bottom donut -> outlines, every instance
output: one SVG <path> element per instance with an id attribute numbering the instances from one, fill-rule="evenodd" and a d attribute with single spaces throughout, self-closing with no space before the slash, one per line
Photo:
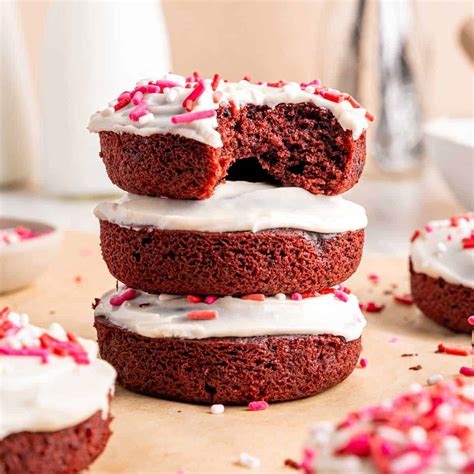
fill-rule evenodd
<path id="1" fill-rule="evenodd" d="M 359 309 L 357 299 L 352 295 L 338 298 L 332 293 L 296 301 L 288 300 L 282 301 L 270 296 L 264 301 L 245 300 L 229 297 L 222 298 L 210 305 L 203 302 L 191 303 L 182 297 L 160 301 L 158 296 L 137 291 L 134 299 L 123 302 L 120 306 L 110 306 L 111 293 L 104 295 L 95 312 L 95 321 L 101 357 L 113 365 L 118 373 L 117 383 L 130 390 L 152 396 L 180 401 L 207 404 L 217 403 L 232 404 L 246 404 L 254 400 L 285 401 L 311 396 L 326 390 L 343 381 L 354 370 L 361 352 L 361 334 L 365 321 Z M 207 316 L 211 319 L 194 319 Z"/>
<path id="2" fill-rule="evenodd" d="M 73 426 L 53 432 L 22 432 L 11 434 L 0 441 L 0 472 L 14 474 L 34 473 L 39 474 L 64 473 L 77 473 L 87 468 L 104 450 L 111 434 L 110 425 L 112 418 L 110 414 L 104 419 L 100 410 L 85 421 Z"/>

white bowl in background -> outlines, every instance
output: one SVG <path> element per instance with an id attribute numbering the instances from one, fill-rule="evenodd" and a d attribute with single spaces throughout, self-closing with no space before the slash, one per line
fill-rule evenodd
<path id="1" fill-rule="evenodd" d="M 462 204 L 470 210 L 474 210 L 474 118 L 439 118 L 428 122 L 424 129 L 428 156 L 434 161 L 452 191 Z"/>
<path id="2" fill-rule="evenodd" d="M 19 227 L 25 227 L 37 233 L 43 234 L 34 238 L 25 240 L 12 244 L 0 247 L 0 293 L 5 293 L 20 289 L 28 285 L 44 271 L 51 262 L 57 256 L 62 238 L 62 233 L 57 229 L 47 224 L 38 222 L 12 218 L 0 217 L 0 229 L 5 229 Z"/>

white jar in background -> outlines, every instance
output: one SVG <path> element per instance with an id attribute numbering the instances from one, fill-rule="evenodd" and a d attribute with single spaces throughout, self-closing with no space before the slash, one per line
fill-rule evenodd
<path id="1" fill-rule="evenodd" d="M 23 183 L 30 177 L 30 166 L 38 146 L 38 128 L 37 111 L 23 36 L 20 26 L 16 2 L 1 2 L 0 9 L 1 22 L 0 33 L 1 66 L 0 77 L 0 109 L 1 117 L 0 124 L 1 128 L 0 137 L 0 186 L 4 186 Z"/>
<path id="2" fill-rule="evenodd" d="M 48 10 L 40 53 L 40 83 L 41 151 L 37 165 L 36 174 L 39 186 L 44 192 L 67 196 L 77 196 L 109 194 L 118 190 L 107 177 L 103 163 L 99 156 L 99 137 L 95 134 L 90 134 L 86 128 L 91 115 L 125 90 L 132 88 L 138 79 L 157 76 L 170 70 L 168 39 L 160 3 L 155 0 L 131 2 L 53 2 Z"/>

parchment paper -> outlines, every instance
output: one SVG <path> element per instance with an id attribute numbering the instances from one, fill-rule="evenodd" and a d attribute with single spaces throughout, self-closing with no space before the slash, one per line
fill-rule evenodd
<path id="1" fill-rule="evenodd" d="M 357 274 L 346 283 L 364 303 L 370 300 L 387 304 L 383 312 L 366 314 L 368 325 L 363 336 L 363 357 L 368 358 L 368 368 L 359 368 L 342 384 L 320 395 L 302 400 L 271 405 L 267 411 L 249 412 L 243 407 L 227 407 L 224 415 L 210 415 L 208 407 L 164 401 L 134 394 L 118 387 L 111 409 L 115 417 L 112 427 L 114 432 L 104 453 L 92 466 L 90 473 L 122 472 L 133 473 L 176 473 L 180 467 L 187 473 L 213 473 L 246 472 L 235 462 L 243 451 L 260 458 L 262 465 L 258 472 L 293 472 L 282 465 L 286 458 L 299 458 L 302 443 L 312 422 L 320 420 L 339 420 L 347 412 L 397 394 L 415 382 L 425 385 L 427 377 L 436 373 L 448 377 L 457 373 L 460 366 L 472 364 L 471 358 L 434 353 L 439 342 L 470 347 L 470 336 L 456 335 L 436 325 L 421 315 L 415 306 L 404 306 L 394 302 L 392 295 L 384 294 L 387 290 L 400 295 L 408 290 L 407 262 L 400 258 L 365 256 Z M 40 279 L 27 289 L 0 297 L 0 307 L 8 305 L 18 311 L 27 312 L 35 325 L 46 326 L 55 320 L 83 337 L 95 338 L 91 301 L 116 284 L 101 260 L 97 236 L 68 232 L 60 257 Z M 380 282 L 377 286 L 366 278 L 371 271 L 380 274 Z M 418 364 L 423 367 L 419 370 L 408 370 Z M 401 357 L 405 353 L 414 353 L 418 356 Z M 388 342 L 395 337 L 399 338 L 398 342 Z"/>

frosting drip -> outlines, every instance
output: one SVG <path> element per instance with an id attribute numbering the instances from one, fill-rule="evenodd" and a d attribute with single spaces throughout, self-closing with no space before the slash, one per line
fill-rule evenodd
<path id="1" fill-rule="evenodd" d="M 314 335 L 326 334 L 344 337 L 348 342 L 359 338 L 366 323 L 360 310 L 357 298 L 353 295 L 347 295 L 347 301 L 341 301 L 333 293 L 304 299 L 297 301 L 275 297 L 268 297 L 263 301 L 246 300 L 229 296 L 217 299 L 213 304 L 199 303 L 191 303 L 183 296 L 163 296 L 149 294 L 137 290 L 135 298 L 126 301 L 119 306 L 111 306 L 110 299 L 115 294 L 115 290 L 105 293 L 95 311 L 95 316 L 104 316 L 113 324 L 147 337 L 176 337 L 188 339 L 200 339 L 214 337 L 241 337 L 307 334 Z M 216 319 L 202 320 L 188 319 L 186 314 L 198 311 L 214 311 L 218 313 Z"/>
<path id="2" fill-rule="evenodd" d="M 43 363 L 41 357 L 30 355 L 6 355 L 0 352 L 0 377 L 1 381 L 0 398 L 0 439 L 12 434 L 24 431 L 39 432 L 49 432 L 71 427 L 86 420 L 98 411 L 102 411 L 104 419 L 108 414 L 109 396 L 113 391 L 116 372 L 107 362 L 97 359 L 98 348 L 96 343 L 89 340 L 77 339 L 87 354 L 89 363 L 79 365 L 71 356 L 62 357 L 50 354 Z M 2 325 L 7 321 L 13 323 L 8 331 L 17 333 L 0 338 L 0 346 L 5 352 L 28 347 L 33 350 L 39 347 L 39 337 L 43 334 L 48 334 L 60 340 L 66 340 L 66 334 L 59 325 L 53 324 L 48 331 L 29 324 L 26 315 L 10 314 L 2 319 Z"/>
<path id="3" fill-rule="evenodd" d="M 268 184 L 233 181 L 229 181 L 216 187 L 214 194 L 208 199 L 200 201 L 188 200 L 181 200 L 133 195 L 129 194 L 114 202 L 103 202 L 96 207 L 95 214 L 98 218 L 126 227 L 152 226 L 161 229 L 215 232 L 257 231 L 278 228 L 290 228 L 322 233 L 335 233 L 351 231 L 366 228 L 367 218 L 364 208 L 339 196 L 328 196 L 314 195 L 301 188 L 276 187 Z"/>
<path id="4" fill-rule="evenodd" d="M 169 86 L 159 88 L 146 86 L 150 81 L 146 80 L 137 82 L 137 87 L 142 89 L 144 107 L 137 100 L 129 102 L 121 108 L 120 99 L 125 93 L 103 110 L 97 112 L 91 117 L 88 128 L 92 132 L 111 131 L 121 133 L 123 132 L 145 136 L 161 133 L 177 134 L 203 143 L 217 149 L 223 146 L 220 134 L 217 130 L 217 119 L 215 113 L 207 117 L 184 123 L 173 123 L 172 118 L 187 113 L 184 104 L 192 89 L 185 87 L 196 85 L 195 78 L 190 82 L 182 76 L 168 74 L 162 79 L 150 82 Z M 311 102 L 318 106 L 330 110 L 344 130 L 351 130 L 353 139 L 357 140 L 368 127 L 367 112 L 351 98 L 332 89 L 323 88 L 319 93 L 320 86 L 315 84 L 303 85 L 296 83 L 283 83 L 271 88 L 267 83 L 253 84 L 246 80 L 235 83 L 220 81 L 213 85 L 213 80 L 202 80 L 204 90 L 194 103 L 193 112 L 204 112 L 215 111 L 222 105 L 227 105 L 231 102 L 240 108 L 248 104 L 274 106 L 279 104 Z M 339 101 L 329 100 L 332 96 L 340 97 Z"/>
<path id="5" fill-rule="evenodd" d="M 470 288 L 474 288 L 474 212 L 447 220 L 431 221 L 424 229 L 419 231 L 419 235 L 414 240 L 411 245 L 411 260 L 415 272 L 425 274 L 433 278 L 442 278 L 449 283 L 460 285 Z"/>

